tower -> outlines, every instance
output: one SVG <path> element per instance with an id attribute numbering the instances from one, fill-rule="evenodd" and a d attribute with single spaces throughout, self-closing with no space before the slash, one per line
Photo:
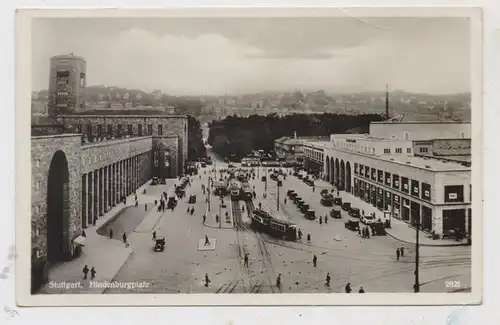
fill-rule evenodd
<path id="1" fill-rule="evenodd" d="M 49 103 L 48 111 L 50 116 L 72 112 L 78 112 L 84 109 L 85 105 L 86 68 L 86 62 L 83 58 L 77 57 L 72 53 L 68 55 L 60 55 L 50 58 L 49 96 Z"/>

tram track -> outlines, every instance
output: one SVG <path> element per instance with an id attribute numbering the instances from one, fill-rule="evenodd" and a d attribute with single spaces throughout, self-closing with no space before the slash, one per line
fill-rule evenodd
<path id="1" fill-rule="evenodd" d="M 240 273 L 243 285 L 243 292 L 246 293 L 245 274 L 244 268 L 241 267 L 241 262 L 245 257 L 247 253 L 244 244 L 243 240 L 241 237 L 241 232 L 245 230 L 245 227 L 242 220 L 240 204 L 239 200 L 231 200 L 232 212 L 233 217 L 233 221 L 235 225 L 237 241 L 238 257 L 238 266 L 240 270 Z"/>

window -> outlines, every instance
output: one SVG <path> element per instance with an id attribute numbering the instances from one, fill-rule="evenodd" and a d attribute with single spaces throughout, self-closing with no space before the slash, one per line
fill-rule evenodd
<path id="1" fill-rule="evenodd" d="M 450 186 L 445 186 L 445 202 L 463 202 L 464 199 L 463 194 L 463 185 L 448 185 Z"/>
<path id="2" fill-rule="evenodd" d="M 140 123 L 138 126 L 138 136 L 142 136 L 142 126 Z"/>
<path id="3" fill-rule="evenodd" d="M 428 152 L 428 148 L 426 147 L 421 147 L 420 149 L 419 147 L 419 152 L 422 153 L 427 153 Z"/>
<path id="4" fill-rule="evenodd" d="M 378 170 L 377 173 L 377 180 L 379 183 L 383 183 L 384 179 L 383 174 L 384 176 L 384 172 L 380 170 Z"/>
<path id="5" fill-rule="evenodd" d="M 395 152 L 401 154 L 402 152 L 402 148 L 397 148 L 396 147 Z"/>
<path id="6" fill-rule="evenodd" d="M 93 125 L 89 124 L 87 126 L 87 136 L 90 137 L 92 136 L 92 126 Z"/>
<path id="7" fill-rule="evenodd" d="M 77 126 L 77 133 L 82 133 L 82 126 L 83 125 L 79 124 Z"/>
<path id="8" fill-rule="evenodd" d="M 97 135 L 98 137 L 102 137 L 102 125 L 97 125 Z"/>
<path id="9" fill-rule="evenodd" d="M 158 125 L 158 135 L 161 136 L 163 135 L 163 130 L 162 125 Z"/>
<path id="10" fill-rule="evenodd" d="M 356 163 L 354 163 L 354 174 L 358 174 L 358 164 Z"/>
<path id="11" fill-rule="evenodd" d="M 392 176 L 393 182 L 392 180 L 393 187 L 394 189 L 398 189 L 398 191 L 400 187 L 399 180 L 399 175 L 393 174 L 393 178 Z"/>
<path id="12" fill-rule="evenodd" d="M 57 78 L 68 78 L 70 74 L 69 71 L 70 70 L 64 69 L 58 69 L 57 74 Z"/>
<path id="13" fill-rule="evenodd" d="M 411 195 L 417 197 L 419 197 L 420 193 L 420 186 L 418 181 L 412 179 L 411 182 Z"/>
<path id="14" fill-rule="evenodd" d="M 385 148 L 384 150 L 384 154 L 390 154 L 391 151 L 390 148 Z"/>
<path id="15" fill-rule="evenodd" d="M 150 123 L 148 126 L 148 135 L 152 135 L 153 133 L 152 129 L 152 125 Z"/>
<path id="16" fill-rule="evenodd" d="M 430 201 L 431 199 L 431 188 L 430 184 L 424 183 L 422 183 L 422 189 L 421 198 L 425 200 Z"/>
<path id="17" fill-rule="evenodd" d="M 39 190 L 40 188 L 40 182 L 38 179 L 36 182 L 36 189 Z"/>
<path id="18" fill-rule="evenodd" d="M 117 133 L 119 137 L 123 135 L 122 132 L 122 125 L 120 124 L 118 124 L 117 129 Z"/>
<path id="19" fill-rule="evenodd" d="M 387 186 L 391 186 L 391 173 L 387 172 L 385 172 L 385 185 Z"/>
<path id="20" fill-rule="evenodd" d="M 130 135 L 131 137 L 133 130 L 132 129 L 132 125 L 130 124 L 128 124 L 128 135 Z"/>
<path id="21" fill-rule="evenodd" d="M 107 134 L 108 136 L 112 136 L 112 126 L 113 125 L 109 124 L 107 126 Z"/>
<path id="22" fill-rule="evenodd" d="M 411 148 L 407 148 L 407 153 L 410 154 L 412 153 L 412 149 Z"/>
<path id="23" fill-rule="evenodd" d="M 401 177 L 402 189 L 403 192 L 408 193 L 409 193 L 409 179 L 405 177 Z"/>
<path id="24" fill-rule="evenodd" d="M 404 140 L 408 141 L 409 139 L 410 141 L 410 133 L 408 132 L 404 132 Z"/>

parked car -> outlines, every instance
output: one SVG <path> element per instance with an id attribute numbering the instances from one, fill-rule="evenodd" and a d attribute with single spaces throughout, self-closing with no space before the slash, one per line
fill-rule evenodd
<path id="1" fill-rule="evenodd" d="M 288 190 L 287 192 L 287 196 L 290 197 L 291 197 L 292 194 L 295 194 L 295 191 L 293 190 Z"/>
<path id="2" fill-rule="evenodd" d="M 345 223 L 345 228 L 355 231 L 359 230 L 359 221 L 355 220 L 347 220 Z"/>
<path id="3" fill-rule="evenodd" d="M 330 217 L 337 219 L 340 219 L 341 217 L 341 209 L 337 208 L 334 207 L 330 212 Z"/>
<path id="4" fill-rule="evenodd" d="M 266 176 L 262 176 L 261 179 L 261 181 L 264 181 L 262 182 L 266 181 Z"/>
<path id="5" fill-rule="evenodd" d="M 323 196 L 329 193 L 328 189 L 322 189 L 320 193 L 322 196 Z"/>
<path id="6" fill-rule="evenodd" d="M 359 208 L 351 207 L 349 211 L 349 215 L 354 218 L 360 218 L 360 210 Z"/>
<path id="7" fill-rule="evenodd" d="M 365 216 L 361 216 L 361 222 L 363 222 L 363 223 L 368 225 L 372 224 L 376 222 L 375 217 L 371 215 L 367 215 Z"/>
<path id="8" fill-rule="evenodd" d="M 304 213 L 309 210 L 310 206 L 307 204 L 302 204 L 304 205 L 300 206 L 300 208 L 299 208 L 302 213 Z"/>
<path id="9" fill-rule="evenodd" d="M 309 210 L 305 212 L 305 218 L 311 220 L 315 220 L 316 216 L 315 215 L 315 211 L 313 210 Z"/>
<path id="10" fill-rule="evenodd" d="M 342 205 L 342 209 L 345 211 L 349 211 L 351 206 L 351 203 L 347 202 L 343 202 Z"/>
<path id="11" fill-rule="evenodd" d="M 338 197 L 334 198 L 334 204 L 337 205 L 341 206 L 342 204 L 342 198 Z"/>
<path id="12" fill-rule="evenodd" d="M 190 203 L 188 204 L 192 204 L 196 203 L 196 195 L 190 195 L 189 200 L 188 202 Z"/>
<path id="13" fill-rule="evenodd" d="M 153 177 L 151 182 L 151 186 L 152 184 L 153 186 L 159 184 L 159 180 L 158 177 Z"/>
<path id="14" fill-rule="evenodd" d="M 320 202 L 322 205 L 330 207 L 333 206 L 333 198 L 327 197 L 323 197 L 320 201 Z"/>
<path id="15" fill-rule="evenodd" d="M 206 163 L 202 163 L 201 166 L 203 168 L 207 167 L 206 166 Z"/>
<path id="16" fill-rule="evenodd" d="M 372 231 L 372 235 L 385 235 L 387 234 L 386 229 L 383 222 L 381 221 L 376 221 L 369 225 Z"/>

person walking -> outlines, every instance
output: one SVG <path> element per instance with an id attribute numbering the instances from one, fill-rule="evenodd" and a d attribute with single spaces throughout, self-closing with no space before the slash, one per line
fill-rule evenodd
<path id="1" fill-rule="evenodd" d="M 277 278 L 276 281 L 276 286 L 279 290 L 281 287 L 281 273 L 280 273 Z"/>
<path id="2" fill-rule="evenodd" d="M 206 273 L 205 276 L 205 287 L 208 287 L 209 283 L 211 282 L 208 276 L 208 273 Z"/>
<path id="3" fill-rule="evenodd" d="M 307 234 L 307 241 L 310 242 L 311 240 L 311 235 L 309 234 Z"/>
<path id="4" fill-rule="evenodd" d="M 362 286 L 361 286 L 358 292 L 359 293 L 365 293 L 365 292 Z"/>
<path id="5" fill-rule="evenodd" d="M 145 211 L 147 211 L 147 202 L 145 205 Z"/>
<path id="6" fill-rule="evenodd" d="M 364 232 L 362 236 L 361 227 L 358 227 L 358 233 L 360 237 L 364 237 Z"/>
<path id="7" fill-rule="evenodd" d="M 328 272 L 326 276 L 326 281 L 325 285 L 328 287 L 330 287 L 330 283 L 331 279 L 329 272 Z"/>
<path id="8" fill-rule="evenodd" d="M 397 248 L 396 253 L 397 261 L 399 261 L 400 257 L 400 250 L 401 249 Z"/>
<path id="9" fill-rule="evenodd" d="M 206 215 L 203 215 L 203 224 L 207 223 L 206 222 Z"/>
<path id="10" fill-rule="evenodd" d="M 88 267 L 89 266 L 85 265 L 82 271 L 84 275 L 84 280 L 88 279 L 87 278 L 87 275 L 89 271 Z"/>
<path id="11" fill-rule="evenodd" d="M 287 204 L 287 198 L 285 196 L 284 200 L 284 204 Z"/>
<path id="12" fill-rule="evenodd" d="M 321 215 L 319 219 L 319 224 L 322 225 L 323 221 Z"/>
<path id="13" fill-rule="evenodd" d="M 325 224 L 329 223 L 328 222 L 328 215 L 325 215 Z"/>
<path id="14" fill-rule="evenodd" d="M 244 266 L 247 267 L 249 266 L 249 256 L 248 258 L 249 253 L 246 253 L 244 259 Z"/>
<path id="15" fill-rule="evenodd" d="M 369 240 L 370 238 L 370 230 L 367 225 L 366 230 L 366 235 Z"/>
<path id="16" fill-rule="evenodd" d="M 96 275 L 96 271 L 94 266 L 92 266 L 90 273 L 91 271 L 91 280 L 94 280 Z"/>
<path id="17" fill-rule="evenodd" d="M 205 242 L 204 246 L 209 246 L 210 244 L 210 243 L 209 239 L 207 235 L 205 235 Z"/>
<path id="18" fill-rule="evenodd" d="M 404 251 L 405 249 L 403 245 L 402 245 L 400 249 L 401 255 L 401 257 L 404 257 Z"/>
<path id="19" fill-rule="evenodd" d="M 153 240 L 156 240 L 156 231 L 153 231 L 152 237 L 153 235 Z"/>
<path id="20" fill-rule="evenodd" d="M 350 293 L 352 292 L 351 285 L 352 284 L 348 283 L 347 284 L 345 287 L 345 293 Z"/>
<path id="21" fill-rule="evenodd" d="M 313 266 L 316 267 L 317 267 L 317 257 L 314 253 L 313 258 Z"/>
<path id="22" fill-rule="evenodd" d="M 109 232 L 109 235 L 110 239 L 113 239 L 113 232 L 112 227 Z"/>
<path id="23" fill-rule="evenodd" d="M 123 239 L 123 241 L 126 247 L 129 247 L 129 245 L 127 241 L 127 237 L 125 232 L 122 237 Z"/>

